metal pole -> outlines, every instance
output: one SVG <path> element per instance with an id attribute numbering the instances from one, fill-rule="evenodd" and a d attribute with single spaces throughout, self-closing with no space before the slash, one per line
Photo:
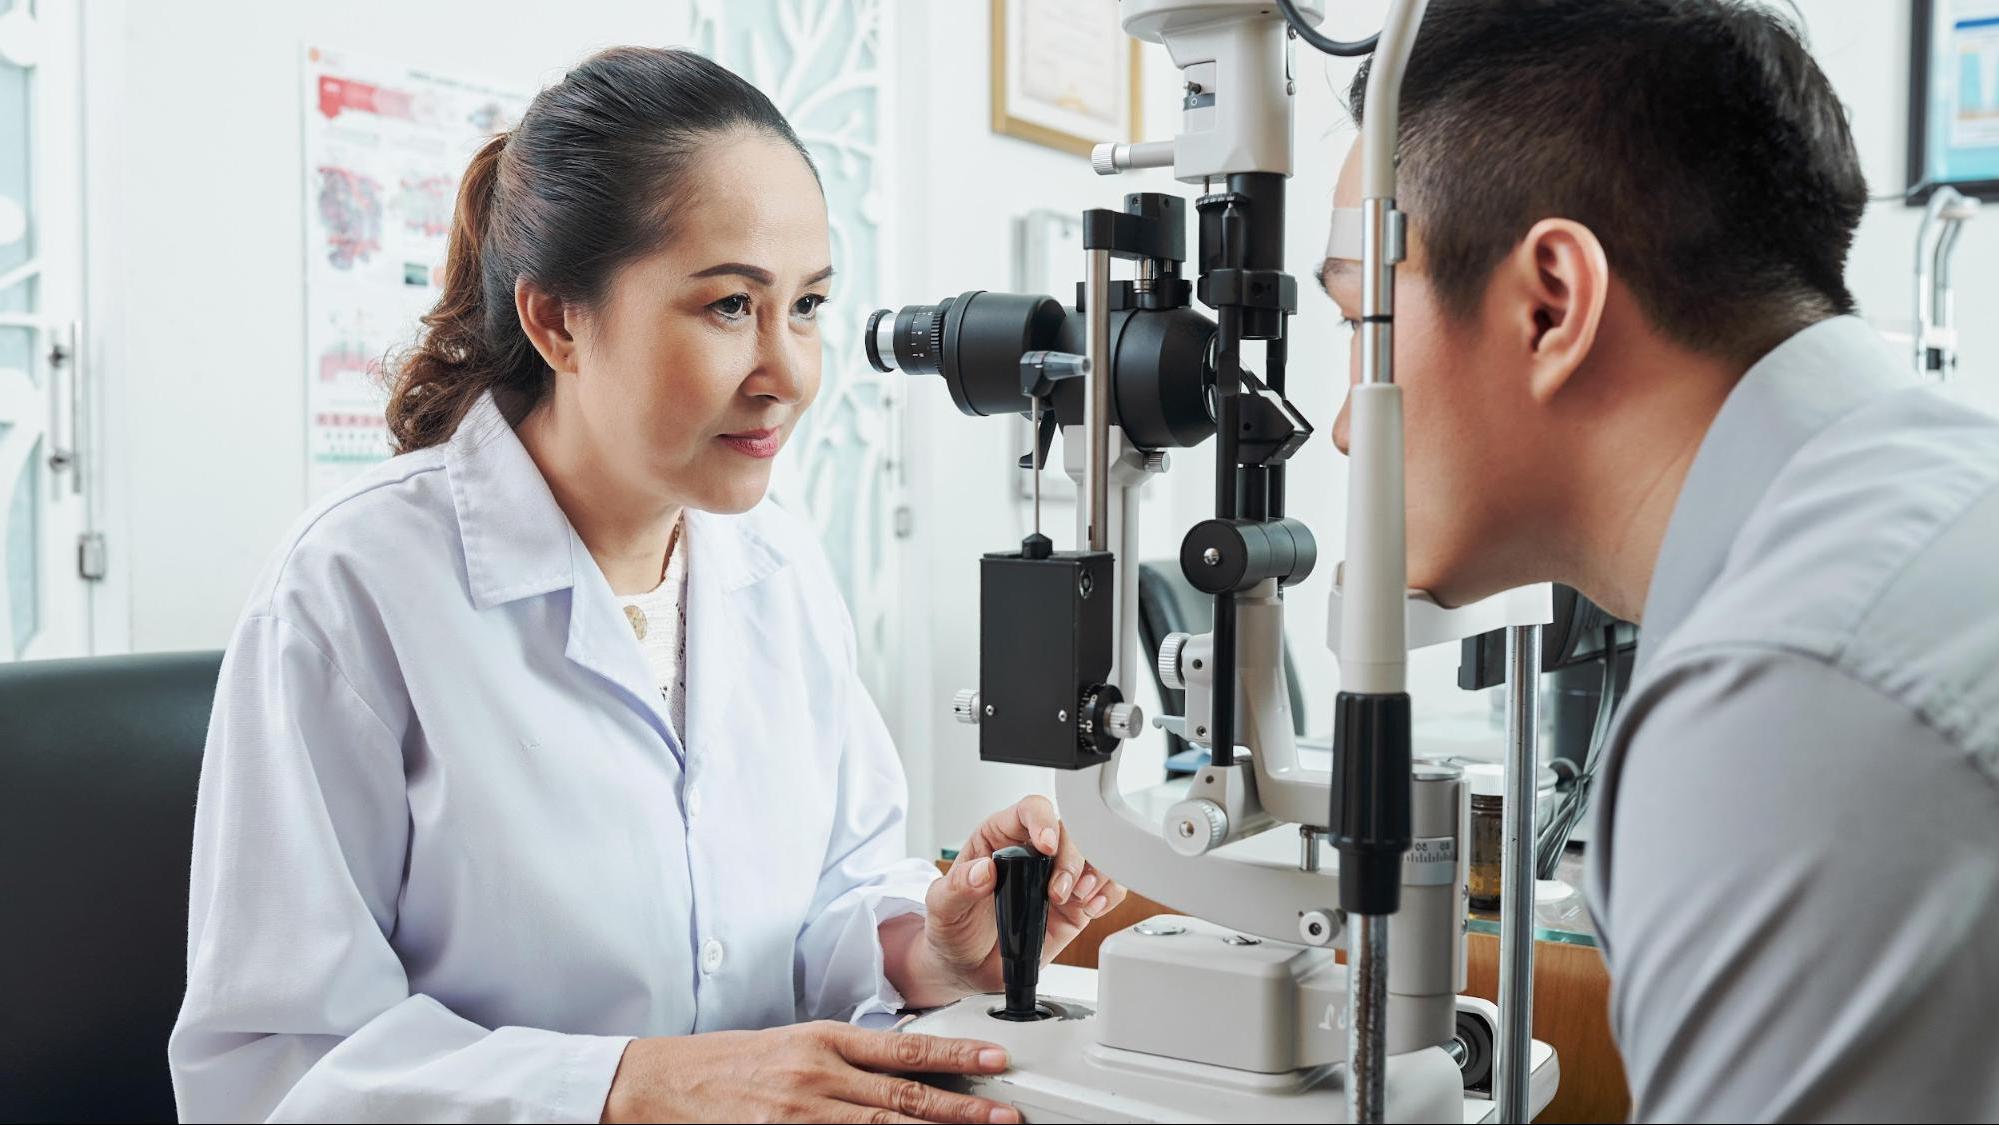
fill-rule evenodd
<path id="1" fill-rule="evenodd" d="M 1108 456 L 1112 370 L 1109 354 L 1109 328 L 1110 252 L 1106 249 L 1086 250 L 1087 266 L 1085 294 L 1087 333 L 1086 355 L 1089 362 L 1085 417 L 1085 460 L 1084 471 L 1088 525 L 1088 550 L 1107 551 L 1109 543 L 1109 461 Z"/>
<path id="2" fill-rule="evenodd" d="M 1348 1060 L 1347 1097 L 1350 1120 L 1357 1123 L 1385 1122 L 1385 1062 L 1388 928 L 1387 915 L 1351 916 L 1350 921 L 1349 986 L 1352 996 L 1360 1001 L 1351 1007 L 1348 1028 Z"/>
<path id="3" fill-rule="evenodd" d="M 1494 1090 L 1499 1122 L 1522 1125 L 1530 1119 L 1528 1090 L 1531 1071 L 1536 813 L 1538 761 L 1538 687 L 1541 635 L 1539 626 L 1516 626 L 1507 628 L 1507 730 L 1504 788 L 1498 1006 L 1500 1017 Z"/>

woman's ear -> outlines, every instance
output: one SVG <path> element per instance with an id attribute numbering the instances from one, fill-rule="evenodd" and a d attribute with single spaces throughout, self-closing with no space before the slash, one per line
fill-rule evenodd
<path id="1" fill-rule="evenodd" d="M 1540 404 L 1552 400 L 1582 365 L 1594 345 L 1608 293 L 1610 275 L 1606 256 L 1596 236 L 1585 225 L 1566 219 L 1544 219 L 1533 226 L 1508 260 L 1507 267 L 1512 274 L 1526 324 L 1529 347 L 1529 393 Z"/>
<path id="2" fill-rule="evenodd" d="M 517 279 L 514 293 L 518 318 L 524 332 L 546 364 L 557 374 L 573 373 L 577 368 L 577 343 L 571 329 L 569 309 L 564 301 L 546 292 L 524 277 Z"/>

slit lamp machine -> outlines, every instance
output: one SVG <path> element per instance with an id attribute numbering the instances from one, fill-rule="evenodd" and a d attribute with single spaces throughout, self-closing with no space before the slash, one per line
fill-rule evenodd
<path id="1" fill-rule="evenodd" d="M 1163 44 L 1184 79 L 1183 117 L 1171 140 L 1099 145 L 1091 160 L 1100 175 L 1160 166 L 1196 189 L 1193 244 L 1183 197 L 1143 192 L 1083 215 L 1084 278 L 1074 299 L 980 291 L 871 315 L 864 344 L 876 369 L 940 377 L 958 410 L 973 417 L 1027 416 L 1034 432 L 1035 530 L 1017 546 L 981 558 L 979 683 L 953 700 L 958 719 L 978 725 L 981 759 L 1054 767 L 1060 812 L 1084 855 L 1126 886 L 1186 913 L 1150 919 L 1105 940 L 1094 999 L 1036 994 L 1047 862 L 1024 849 L 1001 853 L 996 896 L 1009 989 L 921 1015 L 906 1030 L 995 1041 L 1012 1051 L 1009 1073 L 952 1082 L 1020 1109 L 1027 1121 L 1528 1121 L 1554 1094 L 1554 1052 L 1531 1037 L 1533 869 L 1539 626 L 1550 619 L 1551 590 L 1537 586 L 1453 610 L 1405 588 L 1402 395 L 1394 377 L 1394 274 L 1410 234 L 1395 201 L 1398 88 L 1428 0 L 1396 0 L 1378 37 L 1336 44 L 1315 31 L 1323 0 L 1120 0 L 1126 34 Z M 1332 54 L 1373 54 L 1364 127 L 1363 206 L 1334 214 L 1328 254 L 1362 263 L 1361 376 L 1352 393 L 1346 560 L 1338 564 L 1328 635 L 1341 667 L 1331 771 L 1301 765 L 1284 674 L 1284 591 L 1319 565 L 1312 531 L 1286 513 L 1287 463 L 1313 430 L 1286 398 L 1287 331 L 1298 288 L 1282 261 L 1298 38 Z M 1408 650 L 1504 630 L 1509 689 L 1499 1004 L 1459 995 L 1464 986 L 1468 796 L 1458 767 L 1412 760 Z M 1167 452 L 1210 442 L 1216 446 L 1213 515 L 1186 530 L 1178 559 L 1189 583 L 1214 599 L 1211 631 L 1168 636 L 1155 654 L 1136 652 L 1138 486 L 1167 468 Z M 1144 728 L 1134 697 L 1141 658 L 1186 695 L 1185 714 L 1154 720 L 1210 754 L 1163 820 L 1140 815 L 1118 786 L 1120 747 Z M 1039 528 L 1038 479 L 1059 427 L 1066 470 L 1080 485 L 1075 550 L 1059 550 Z M 1236 843 L 1287 826 L 1300 837 L 1295 862 L 1244 855 Z M 1250 343 L 1261 343 L 1260 373 L 1243 363 Z"/>

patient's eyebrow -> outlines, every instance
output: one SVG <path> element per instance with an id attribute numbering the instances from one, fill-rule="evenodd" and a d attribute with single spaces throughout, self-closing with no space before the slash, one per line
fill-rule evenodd
<path id="1" fill-rule="evenodd" d="M 1359 271 L 1359 263 L 1343 258 L 1332 257 L 1325 259 L 1316 276 L 1321 288 L 1331 297 L 1330 288 L 1334 282 L 1348 280 Z"/>

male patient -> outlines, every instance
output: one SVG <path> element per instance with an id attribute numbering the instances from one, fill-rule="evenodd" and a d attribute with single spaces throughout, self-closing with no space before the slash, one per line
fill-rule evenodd
<path id="1" fill-rule="evenodd" d="M 1532 581 L 1564 581 L 1643 629 L 1637 675 L 1599 776 L 1589 890 L 1613 983 L 1612 1018 L 1641 1120 L 1999 1120 L 1999 1078 L 1990 1029 L 1999 998 L 1999 422 L 1920 387 L 1854 312 L 1843 264 L 1867 197 L 1843 107 L 1793 28 L 1761 7 L 1715 0 L 1432 0 L 1402 89 L 1399 206 L 1409 214 L 1413 246 L 1397 280 L 1396 367 L 1406 400 L 1410 582 L 1458 604 Z M 1328 258 L 1320 279 L 1348 319 L 1360 315 L 1356 264 Z M 1336 206 L 1359 207 L 1358 145 L 1340 176 Z M 1355 117 L 1364 113 L 1365 72 L 1349 92 Z M 1963 377 L 1994 377 L 1998 356 Z"/>

